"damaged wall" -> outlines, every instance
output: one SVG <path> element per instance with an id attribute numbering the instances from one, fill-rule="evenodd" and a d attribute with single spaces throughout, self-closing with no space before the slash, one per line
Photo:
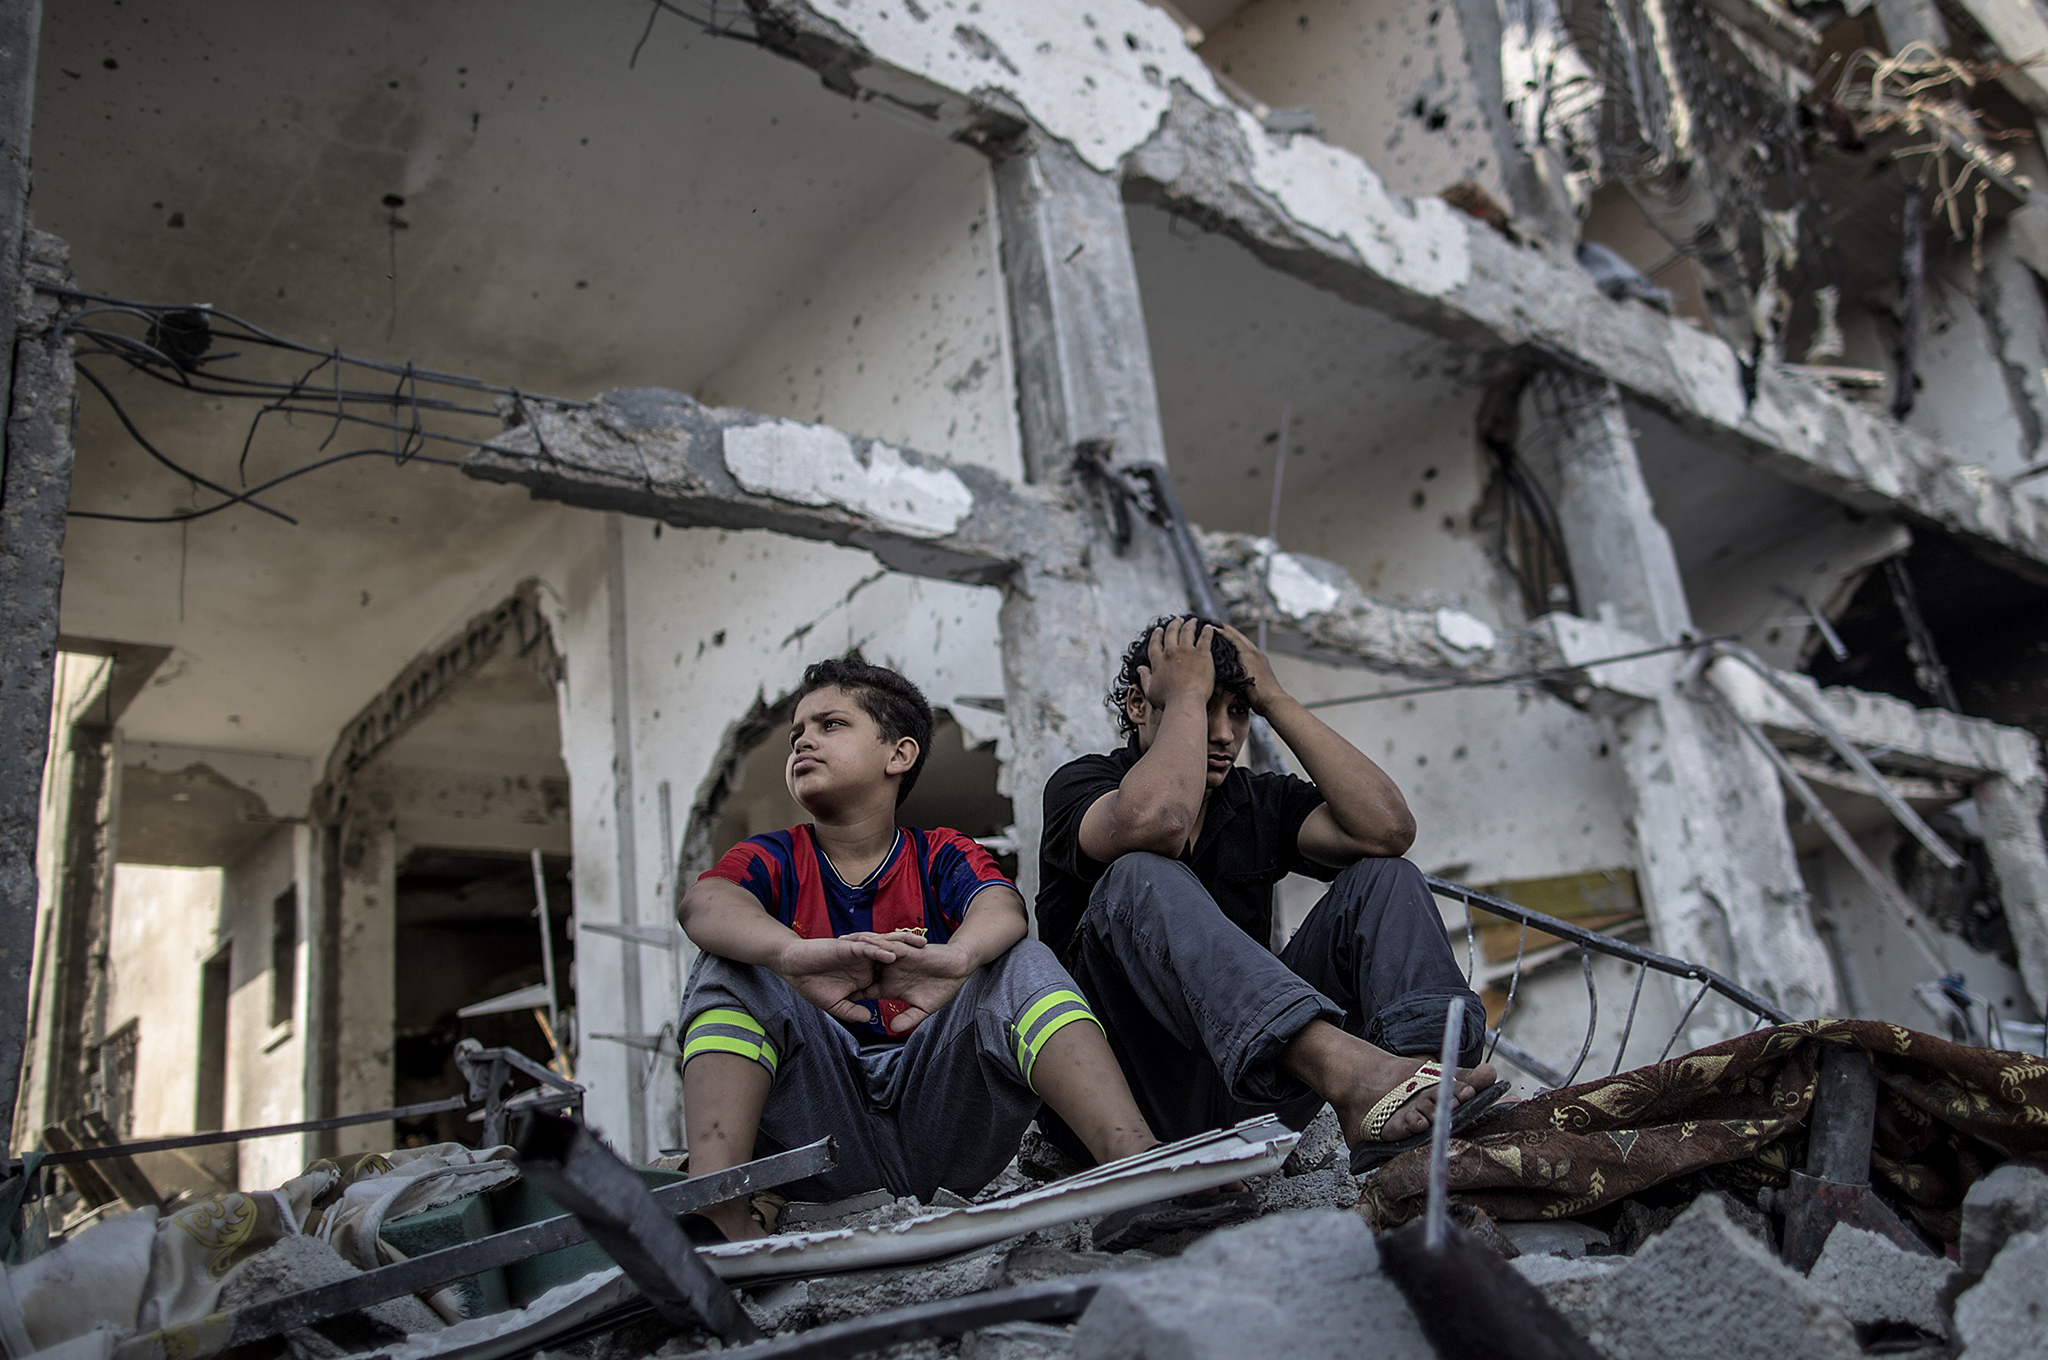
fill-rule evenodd
<path id="1" fill-rule="evenodd" d="M 762 302 L 766 319 L 694 395 L 709 405 L 735 405 L 945 453 L 952 461 L 978 464 L 1017 480 L 1022 475 L 991 179 L 987 159 L 964 148 L 945 146 L 925 172 L 809 276 L 789 281 Z"/>
<path id="2" fill-rule="evenodd" d="M 1198 51 L 1207 64 L 1271 108 L 1309 108 L 1328 141 L 1360 155 L 1398 193 L 1431 197 L 1461 182 L 1477 185 L 1497 204 L 1509 205 L 1494 121 L 1499 77 L 1496 32 L 1469 33 L 1467 8 L 1451 0 L 1423 5 L 1394 0 L 1252 0 L 1209 33 Z M 1490 64 L 1496 99 L 1489 100 L 1469 56 L 1475 39 Z"/>

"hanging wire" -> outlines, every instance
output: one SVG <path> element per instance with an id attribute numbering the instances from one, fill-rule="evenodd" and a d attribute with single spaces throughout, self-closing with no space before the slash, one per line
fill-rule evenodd
<path id="1" fill-rule="evenodd" d="M 558 409 L 585 409 L 586 403 L 539 397 L 469 376 L 349 354 L 337 347 L 312 345 L 284 337 L 228 312 L 204 306 L 139 302 L 57 285 L 37 284 L 39 290 L 80 305 L 63 319 L 59 330 L 74 337 L 74 370 L 99 394 L 130 439 L 152 459 L 193 487 L 195 504 L 189 509 L 154 515 L 74 508 L 71 517 L 137 524 L 185 524 L 240 506 L 296 526 L 297 518 L 260 499 L 268 491 L 311 473 L 366 457 L 457 468 L 460 460 L 426 452 L 432 446 L 533 457 L 462 428 L 473 421 L 489 421 L 495 433 L 509 412 L 533 430 L 543 457 L 553 458 L 533 419 L 530 400 Z M 123 371 L 193 396 L 254 403 L 236 463 L 239 488 L 212 479 L 170 455 L 139 424 L 94 360 L 111 360 Z M 315 452 L 321 456 L 249 485 L 250 458 L 271 417 L 317 416 L 329 425 Z M 262 372 L 263 359 L 302 354 L 313 361 L 295 377 L 284 379 Z M 379 444 L 327 452 L 344 427 L 378 431 Z M 201 489 L 219 499 L 196 503 Z"/>
<path id="2" fill-rule="evenodd" d="M 1427 685 L 1314 700 L 1302 704 L 1306 709 L 1317 709 L 1475 688 L 1491 687 L 1522 682 L 1569 679 L 1588 669 L 1680 651 L 1692 651 L 1735 639 L 1735 634 L 1686 639 L 1677 642 L 1559 666 L 1538 668 L 1492 676 L 1469 677 Z"/>

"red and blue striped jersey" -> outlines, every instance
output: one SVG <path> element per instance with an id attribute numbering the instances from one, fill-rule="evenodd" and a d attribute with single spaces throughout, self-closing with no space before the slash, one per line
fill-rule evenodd
<path id="1" fill-rule="evenodd" d="M 784 830 L 752 836 L 734 846 L 702 877 L 725 879 L 751 892 L 769 913 L 804 938 L 831 938 L 862 931 L 922 930 L 930 943 L 944 943 L 957 929 L 973 897 L 989 885 L 1012 887 L 983 846 L 949 828 L 899 828 L 896 845 L 878 869 L 860 884 L 846 884 L 817 847 L 808 824 Z M 907 1036 L 888 1033 L 884 1023 L 902 1011 L 902 1002 L 884 1000 L 861 1003 L 877 1013 L 875 1021 L 849 1028 L 865 1041 L 898 1041 Z"/>

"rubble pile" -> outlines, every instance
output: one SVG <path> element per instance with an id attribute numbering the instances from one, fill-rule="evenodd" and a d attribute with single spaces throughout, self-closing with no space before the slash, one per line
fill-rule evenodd
<path id="1" fill-rule="evenodd" d="M 1568 1219 L 1504 1223 L 1453 1205 L 1454 1230 L 1498 1253 L 1554 1314 L 1549 1320 L 1577 1351 L 1611 1360 L 1849 1360 L 1876 1354 L 1971 1360 L 2043 1355 L 2048 1335 L 2048 1172 L 2013 1161 L 1977 1182 L 1964 1201 L 1957 1260 L 1915 1251 L 1848 1223 L 1835 1226 L 1810 1273 L 1781 1263 L 1774 1220 L 1751 1206 L 1711 1190 L 1688 1203 L 1628 1201 L 1595 1224 Z M 1280 1169 L 1247 1181 L 1250 1221 L 1113 1254 L 1093 1249 L 1093 1219 L 1024 1232 L 936 1262 L 778 1280 L 740 1289 L 743 1308 L 765 1335 L 783 1340 L 1054 1283 L 1088 1289 L 1081 1306 L 1052 1322 L 1011 1316 L 935 1338 L 830 1348 L 817 1354 L 984 1360 L 1233 1360 L 1260 1355 L 1431 1360 L 1430 1322 L 1389 1265 L 1389 1238 L 1376 1237 L 1359 1209 L 1360 1185 L 1341 1166 L 1342 1143 L 1326 1119 L 1309 1129 Z M 352 1355 L 497 1358 L 536 1352 L 489 1340 L 509 1313 L 459 1321 L 406 1296 L 282 1336 L 265 1354 L 324 1360 Z M 678 1360 L 695 1355 L 751 1353 L 617 1303 L 601 1324 L 557 1333 L 538 1353 L 563 1360 Z M 234 1265 L 219 1283 L 220 1307 L 232 1310 L 347 1278 L 357 1270 L 321 1240 L 295 1233 Z M 932 1206 L 878 1192 L 829 1205 L 782 1204 L 776 1226 L 784 1232 L 891 1231 L 967 1200 Z M 12 1272 L 32 1332 L 56 1334 L 51 1319 L 40 1319 L 36 1268 Z M 132 1345 L 98 1331 L 76 1360 L 126 1360 Z M 142 1233 L 149 1215 L 135 1214 L 95 1229 L 107 1240 Z M 1015 1166 L 981 1196 L 984 1206 L 1029 1181 Z M 557 1292 L 595 1297 L 594 1276 Z M 452 1295 L 433 1300 L 447 1314 Z"/>
<path id="2" fill-rule="evenodd" d="M 1804 1276 L 1778 1261 L 1767 1217 L 1713 1192 L 1673 1215 L 1627 1215 L 1665 1220 L 1630 1254 L 1613 1254 L 1608 1232 L 1575 1220 L 1497 1225 L 1518 1271 L 1606 1360 L 1849 1360 L 1877 1354 L 1967 1360 L 2039 1357 L 2048 1345 L 2048 1173 L 2012 1163 L 1977 1184 L 1965 1202 L 1963 1264 L 1906 1250 L 1870 1231 L 1839 1225 L 1812 1271 Z M 1003 1244 L 939 1266 L 776 1285 L 749 1295 L 749 1310 L 767 1331 L 784 1333 L 856 1315 L 1067 1274 L 1106 1272 L 1090 1306 L 1072 1326 L 1004 1322 L 954 1340 L 904 1343 L 884 1352 L 894 1360 L 958 1355 L 963 1360 L 1238 1360 L 1247 1355 L 1282 1355 L 1297 1360 L 1373 1355 L 1392 1360 L 1435 1357 L 1410 1304 L 1382 1271 L 1377 1239 L 1338 1194 L 1310 1206 L 1331 1172 L 1297 1165 L 1258 1184 L 1259 1218 L 1208 1234 L 1169 1256 L 1137 1251 L 1113 1258 L 1086 1250 L 1086 1225 Z M 664 1360 L 698 1353 L 697 1338 L 677 1337 L 655 1352 Z"/>

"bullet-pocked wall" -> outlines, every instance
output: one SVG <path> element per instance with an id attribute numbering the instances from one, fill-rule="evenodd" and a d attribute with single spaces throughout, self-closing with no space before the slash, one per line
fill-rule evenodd
<path id="1" fill-rule="evenodd" d="M 1520 591 L 1499 558 L 1497 471 L 1476 430 L 1478 409 L 1497 373 L 1481 357 L 1271 270 L 1236 245 L 1155 209 L 1132 208 L 1132 231 L 1173 476 L 1190 518 L 1206 529 L 1267 534 L 1278 484 L 1278 545 L 1338 562 L 1374 597 L 1439 609 L 1476 637 L 1526 623 Z M 1423 867 L 1481 883 L 1631 866 L 1635 861 L 1626 792 L 1606 724 L 1543 693 L 1498 688 L 1330 707 L 1321 716 L 1389 771 L 1417 814 L 1419 838 L 1410 857 Z M 1382 692 L 1413 683 L 1360 670 L 1280 657 L 1279 676 L 1299 698 L 1318 701 Z M 1297 922 L 1317 896 L 1314 884 L 1290 880 L 1281 893 L 1290 922 Z"/>
<path id="2" fill-rule="evenodd" d="M 1499 18 L 1474 24 L 1483 11 L 1449 0 L 1420 4 L 1394 0 L 1250 0 L 1209 31 L 1198 52 L 1211 68 L 1271 108 L 1309 108 L 1329 141 L 1357 153 L 1396 193 L 1431 196 L 1462 182 L 1480 187 L 1499 205 L 1510 204 L 1502 168 L 1502 147 L 1497 138 L 1499 87 Z M 1481 77 L 1490 74 L 1492 93 Z"/>

